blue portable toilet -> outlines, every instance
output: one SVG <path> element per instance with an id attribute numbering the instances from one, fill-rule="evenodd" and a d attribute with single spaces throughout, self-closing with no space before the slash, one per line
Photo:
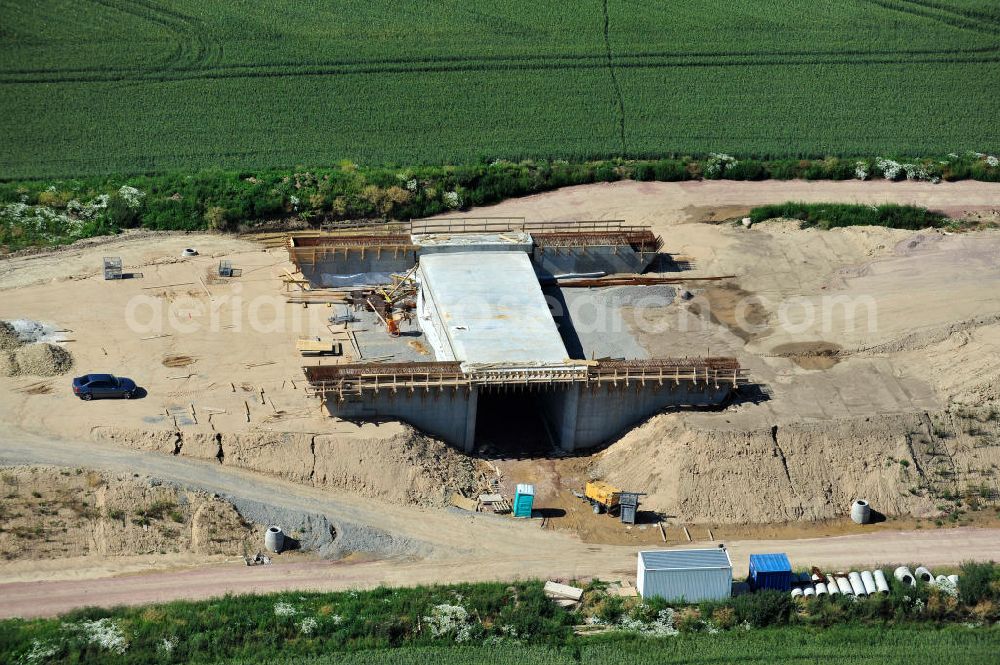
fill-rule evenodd
<path id="1" fill-rule="evenodd" d="M 533 485 L 529 484 L 517 484 L 512 511 L 513 517 L 520 518 L 531 518 L 533 503 L 535 489 Z"/>
<path id="2" fill-rule="evenodd" d="M 787 555 L 783 553 L 772 553 L 768 554 L 750 554 L 749 579 L 751 585 L 755 590 L 764 589 L 772 589 L 786 591 L 791 590 L 792 578 L 792 569 Z"/>

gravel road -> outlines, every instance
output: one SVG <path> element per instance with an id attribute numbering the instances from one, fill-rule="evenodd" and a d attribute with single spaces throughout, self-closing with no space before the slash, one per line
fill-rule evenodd
<path id="1" fill-rule="evenodd" d="M 541 530 L 535 521 L 497 520 L 452 512 L 391 505 L 287 482 L 205 462 L 78 441 L 57 440 L 21 432 L 8 432 L 0 444 L 0 464 L 50 464 L 146 474 L 168 482 L 216 493 L 234 502 L 254 520 L 272 521 L 305 515 L 328 520 L 337 533 L 337 547 L 379 554 L 380 560 L 320 561 L 247 568 L 241 564 L 216 564 L 197 569 L 84 580 L 0 583 L 0 616 L 45 616 L 88 605 L 138 604 L 184 598 L 207 598 L 226 593 L 245 593 L 295 589 L 330 590 L 378 586 L 539 577 L 615 579 L 635 574 L 635 547 L 584 544 L 568 534 Z M 786 551 L 795 565 L 845 566 L 876 562 L 910 561 L 932 566 L 958 563 L 964 560 L 995 558 L 1000 548 L 1000 530 L 962 528 L 785 541 L 743 541 L 727 543 L 736 571 L 745 570 L 750 551 Z"/>

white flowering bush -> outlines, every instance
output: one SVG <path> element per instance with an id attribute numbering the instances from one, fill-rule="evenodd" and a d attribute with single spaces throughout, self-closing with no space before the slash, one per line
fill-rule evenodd
<path id="1" fill-rule="evenodd" d="M 951 597 L 958 597 L 958 588 L 956 583 L 946 578 L 934 582 L 941 592 Z"/>
<path id="2" fill-rule="evenodd" d="M 468 611 L 462 605 L 440 604 L 433 607 L 429 615 L 423 617 L 422 620 L 433 637 L 442 637 L 453 636 L 456 643 L 466 642 L 470 639 L 473 626 Z"/>
<path id="3" fill-rule="evenodd" d="M 901 163 L 894 160 L 882 158 L 877 158 L 876 163 L 878 170 L 882 172 L 884 178 L 893 181 L 904 179 L 918 181 L 926 181 L 934 183 L 940 182 L 940 177 L 936 174 L 930 172 L 927 167 L 921 164 L 905 163 Z"/>
<path id="4" fill-rule="evenodd" d="M 274 606 L 274 614 L 277 616 L 294 616 L 297 612 L 294 606 L 289 603 L 283 602 L 277 602 Z"/>
<path id="5" fill-rule="evenodd" d="M 884 178 L 888 180 L 897 180 L 903 172 L 903 166 L 894 160 L 879 158 L 876 161 L 877 169 L 882 172 Z"/>
<path id="6" fill-rule="evenodd" d="M 109 194 L 101 194 L 85 202 L 74 198 L 68 201 L 63 209 L 43 204 L 33 205 L 27 204 L 27 197 L 23 196 L 21 201 L 14 203 L 0 204 L 0 238 L 19 241 L 19 244 L 45 244 L 82 238 L 86 234 L 88 223 L 99 223 L 107 220 L 111 198 Z M 121 197 L 127 208 L 129 200 L 140 200 L 145 195 L 139 190 L 129 187 L 139 194 L 126 193 L 129 198 Z"/>
<path id="7" fill-rule="evenodd" d="M 616 628 L 621 631 L 659 637 L 674 636 L 679 633 L 675 623 L 675 611 L 670 607 L 659 611 L 654 620 L 647 622 L 629 615 L 623 616 Z"/>
<path id="8" fill-rule="evenodd" d="M 36 639 L 31 641 L 31 647 L 20 661 L 26 665 L 35 665 L 44 662 L 56 654 L 58 650 L 58 645 L 50 642 L 44 642 Z"/>
<path id="9" fill-rule="evenodd" d="M 988 166 L 992 167 L 996 167 L 1000 164 L 1000 160 L 998 157 L 991 155 L 987 155 L 984 160 Z"/>
<path id="10" fill-rule="evenodd" d="M 462 199 L 460 195 L 457 191 L 447 191 L 442 194 L 442 199 L 446 206 L 453 209 L 459 209 L 462 205 Z"/>
<path id="11" fill-rule="evenodd" d="M 110 652 L 121 655 L 128 649 L 129 643 L 123 631 L 115 619 L 104 618 L 94 621 L 83 621 L 72 624 L 64 624 L 64 629 L 78 634 L 88 642 Z"/>
<path id="12" fill-rule="evenodd" d="M 857 161 L 855 167 L 855 178 L 863 181 L 868 179 L 869 175 L 869 167 L 867 162 L 861 161 Z"/>
<path id="13" fill-rule="evenodd" d="M 118 195 L 129 209 L 137 210 L 141 206 L 143 198 L 145 197 L 145 192 L 128 185 L 123 185 L 118 191 Z"/>
<path id="14" fill-rule="evenodd" d="M 706 161 L 703 173 L 705 177 L 712 178 L 720 177 L 730 168 L 739 162 L 733 157 L 723 153 L 710 153 L 709 157 Z"/>
<path id="15" fill-rule="evenodd" d="M 156 649 L 170 655 L 177 646 L 177 637 L 166 637 L 161 640 Z"/>
<path id="16" fill-rule="evenodd" d="M 405 182 L 406 189 L 412 192 L 416 192 L 418 187 L 418 181 L 415 179 L 410 179 Z"/>
<path id="17" fill-rule="evenodd" d="M 313 634 L 318 626 L 318 620 L 314 617 L 304 617 L 299 623 L 299 630 L 304 635 L 309 635 Z"/>

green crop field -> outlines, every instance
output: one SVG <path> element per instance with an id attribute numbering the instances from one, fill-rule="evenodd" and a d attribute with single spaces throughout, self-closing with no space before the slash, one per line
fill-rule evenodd
<path id="1" fill-rule="evenodd" d="M 333 165 L 345 160 L 366 164 L 464 163 L 490 159 L 641 157 L 721 151 L 747 156 L 920 155 L 1000 150 L 1000 7 L 995 0 L 670 0 L 551 0 L 425 0 L 420 2 L 281 0 L 0 0 L 0 179 L 94 175 L 218 167 L 248 169 Z"/>

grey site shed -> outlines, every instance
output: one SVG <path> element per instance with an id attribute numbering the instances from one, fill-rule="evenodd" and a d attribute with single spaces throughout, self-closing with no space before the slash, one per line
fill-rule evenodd
<path id="1" fill-rule="evenodd" d="M 642 598 L 658 597 L 668 600 L 684 600 L 688 602 L 700 602 L 706 600 L 718 600 L 730 597 L 732 588 L 732 565 L 727 550 L 721 548 L 644 551 L 638 552 L 637 589 Z"/>

